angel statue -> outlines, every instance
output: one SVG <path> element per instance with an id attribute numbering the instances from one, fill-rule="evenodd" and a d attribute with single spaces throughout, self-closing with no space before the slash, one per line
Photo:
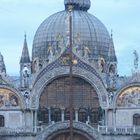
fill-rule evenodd
<path id="1" fill-rule="evenodd" d="M 138 66 L 139 56 L 136 50 L 135 49 L 133 53 L 134 55 L 134 65 L 135 69 L 138 69 Z"/>

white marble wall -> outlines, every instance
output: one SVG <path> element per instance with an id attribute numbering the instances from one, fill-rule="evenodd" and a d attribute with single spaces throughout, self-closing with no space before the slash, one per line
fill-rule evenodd
<path id="1" fill-rule="evenodd" d="M 21 111 L 0 111 L 0 115 L 3 115 L 5 118 L 5 127 L 12 128 L 22 127 L 23 125 L 23 120 L 24 122 L 23 117 L 23 116 Z"/>
<path id="2" fill-rule="evenodd" d="M 116 120 L 116 126 L 133 126 L 133 115 L 137 113 L 140 113 L 140 109 L 119 109 L 117 110 L 116 111 L 116 118 L 115 116 Z"/>

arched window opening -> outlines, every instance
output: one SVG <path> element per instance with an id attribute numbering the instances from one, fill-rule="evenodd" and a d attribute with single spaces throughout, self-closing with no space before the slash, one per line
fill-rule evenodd
<path id="1" fill-rule="evenodd" d="M 90 111 L 90 120 L 91 124 L 96 125 L 98 124 L 98 116 L 99 118 L 98 108 L 92 108 Z"/>
<path id="2" fill-rule="evenodd" d="M 66 120 L 70 120 L 70 109 L 68 108 L 66 108 L 64 112 L 64 119 Z M 75 110 L 73 108 L 73 120 L 75 120 Z"/>
<path id="3" fill-rule="evenodd" d="M 51 108 L 51 120 L 57 122 L 61 121 L 61 109 L 57 108 Z"/>
<path id="4" fill-rule="evenodd" d="M 71 90 L 70 81 L 71 81 L 70 77 L 66 76 L 62 77 L 60 77 L 47 84 L 47 85 L 42 92 L 42 93 L 40 97 L 40 106 L 42 107 L 44 106 L 48 108 L 55 107 L 60 108 L 64 107 L 65 108 L 69 108 L 70 104 Z M 73 104 L 73 108 L 78 108 L 82 107 L 87 108 L 90 106 L 91 107 L 99 107 L 99 101 L 98 96 L 95 89 L 89 83 L 83 79 L 78 77 L 73 77 L 72 80 L 73 85 L 72 83 Z"/>
<path id="5" fill-rule="evenodd" d="M 134 114 L 133 117 L 133 125 L 138 126 L 140 126 L 140 115 L 138 114 Z"/>
<path id="6" fill-rule="evenodd" d="M 80 121 L 86 123 L 86 122 L 88 119 L 87 109 L 83 108 L 80 108 L 78 112 L 78 121 Z"/>
<path id="7" fill-rule="evenodd" d="M 49 122 L 49 112 L 47 108 L 39 108 L 38 113 L 37 111 L 37 116 L 39 125 L 44 124 L 48 124 Z"/>
<path id="8" fill-rule="evenodd" d="M 5 123 L 5 120 L 3 115 L 0 115 L 0 127 L 4 127 Z"/>
<path id="9" fill-rule="evenodd" d="M 92 121 L 92 123 L 97 125 L 98 123 L 98 117 L 99 99 L 96 91 L 94 87 L 89 83 L 85 80 L 79 77 L 74 77 L 73 75 L 72 79 L 68 76 L 62 76 L 64 77 L 59 77 L 53 80 L 45 86 L 41 93 L 39 101 L 39 105 L 41 108 L 46 107 L 46 108 L 50 108 L 49 113 L 50 113 L 49 117 L 50 121 L 54 121 L 57 122 L 63 120 L 70 120 L 70 111 L 69 106 L 70 108 L 70 103 L 71 93 L 73 96 L 72 106 L 73 110 L 73 120 L 78 120 L 86 123 L 86 121 Z M 92 112 L 93 110 L 91 111 L 92 108 L 96 109 L 96 111 Z M 70 84 L 72 81 L 72 92 Z M 58 109 L 64 109 L 64 113 L 60 110 Z M 74 111 L 77 110 L 77 112 Z"/>
<path id="10" fill-rule="evenodd" d="M 109 68 L 109 73 L 111 73 L 115 74 L 115 67 L 112 63 Z"/>

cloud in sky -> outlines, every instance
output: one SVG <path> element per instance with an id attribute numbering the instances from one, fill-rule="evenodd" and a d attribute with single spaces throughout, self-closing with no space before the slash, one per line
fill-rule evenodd
<path id="1" fill-rule="evenodd" d="M 19 74 L 19 61 L 23 45 L 24 36 L 24 32 L 27 31 L 27 36 L 29 49 L 31 54 L 33 38 L 36 31 L 41 22 L 49 16 L 54 13 L 60 11 L 64 9 L 64 0 L 21 0 L 23 1 L 15 0 L 1 0 L 0 5 L 0 50 L 4 56 L 5 61 L 8 73 L 11 74 Z M 125 75 L 131 74 L 131 70 L 133 67 L 133 50 L 137 50 L 140 55 L 140 27 L 139 29 L 140 23 L 140 1 L 138 0 L 91 0 L 92 5 L 89 11 L 91 13 L 100 19 L 104 23 L 107 28 L 109 32 L 113 29 L 114 42 L 116 51 L 118 58 L 118 65 L 119 73 L 122 75 L 127 74 Z"/>

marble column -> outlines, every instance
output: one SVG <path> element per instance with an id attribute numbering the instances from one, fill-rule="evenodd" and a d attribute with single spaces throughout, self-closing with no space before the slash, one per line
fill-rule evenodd
<path id="1" fill-rule="evenodd" d="M 35 110 L 34 113 L 34 130 L 36 134 L 37 131 L 37 110 Z"/>
<path id="2" fill-rule="evenodd" d="M 62 115 L 61 113 L 61 120 L 63 123 L 64 119 L 64 108 L 62 108 L 61 111 Z"/>
<path id="3" fill-rule="evenodd" d="M 75 121 L 78 122 L 78 109 L 75 109 Z"/>
<path id="4" fill-rule="evenodd" d="M 48 108 L 48 111 L 49 123 L 51 122 L 51 110 L 52 109 Z"/>
<path id="5" fill-rule="evenodd" d="M 104 125 L 107 126 L 108 124 L 108 111 L 109 110 L 105 109 L 104 120 Z"/>
<path id="6" fill-rule="evenodd" d="M 115 128 L 116 124 L 116 109 L 113 109 L 113 125 Z"/>

